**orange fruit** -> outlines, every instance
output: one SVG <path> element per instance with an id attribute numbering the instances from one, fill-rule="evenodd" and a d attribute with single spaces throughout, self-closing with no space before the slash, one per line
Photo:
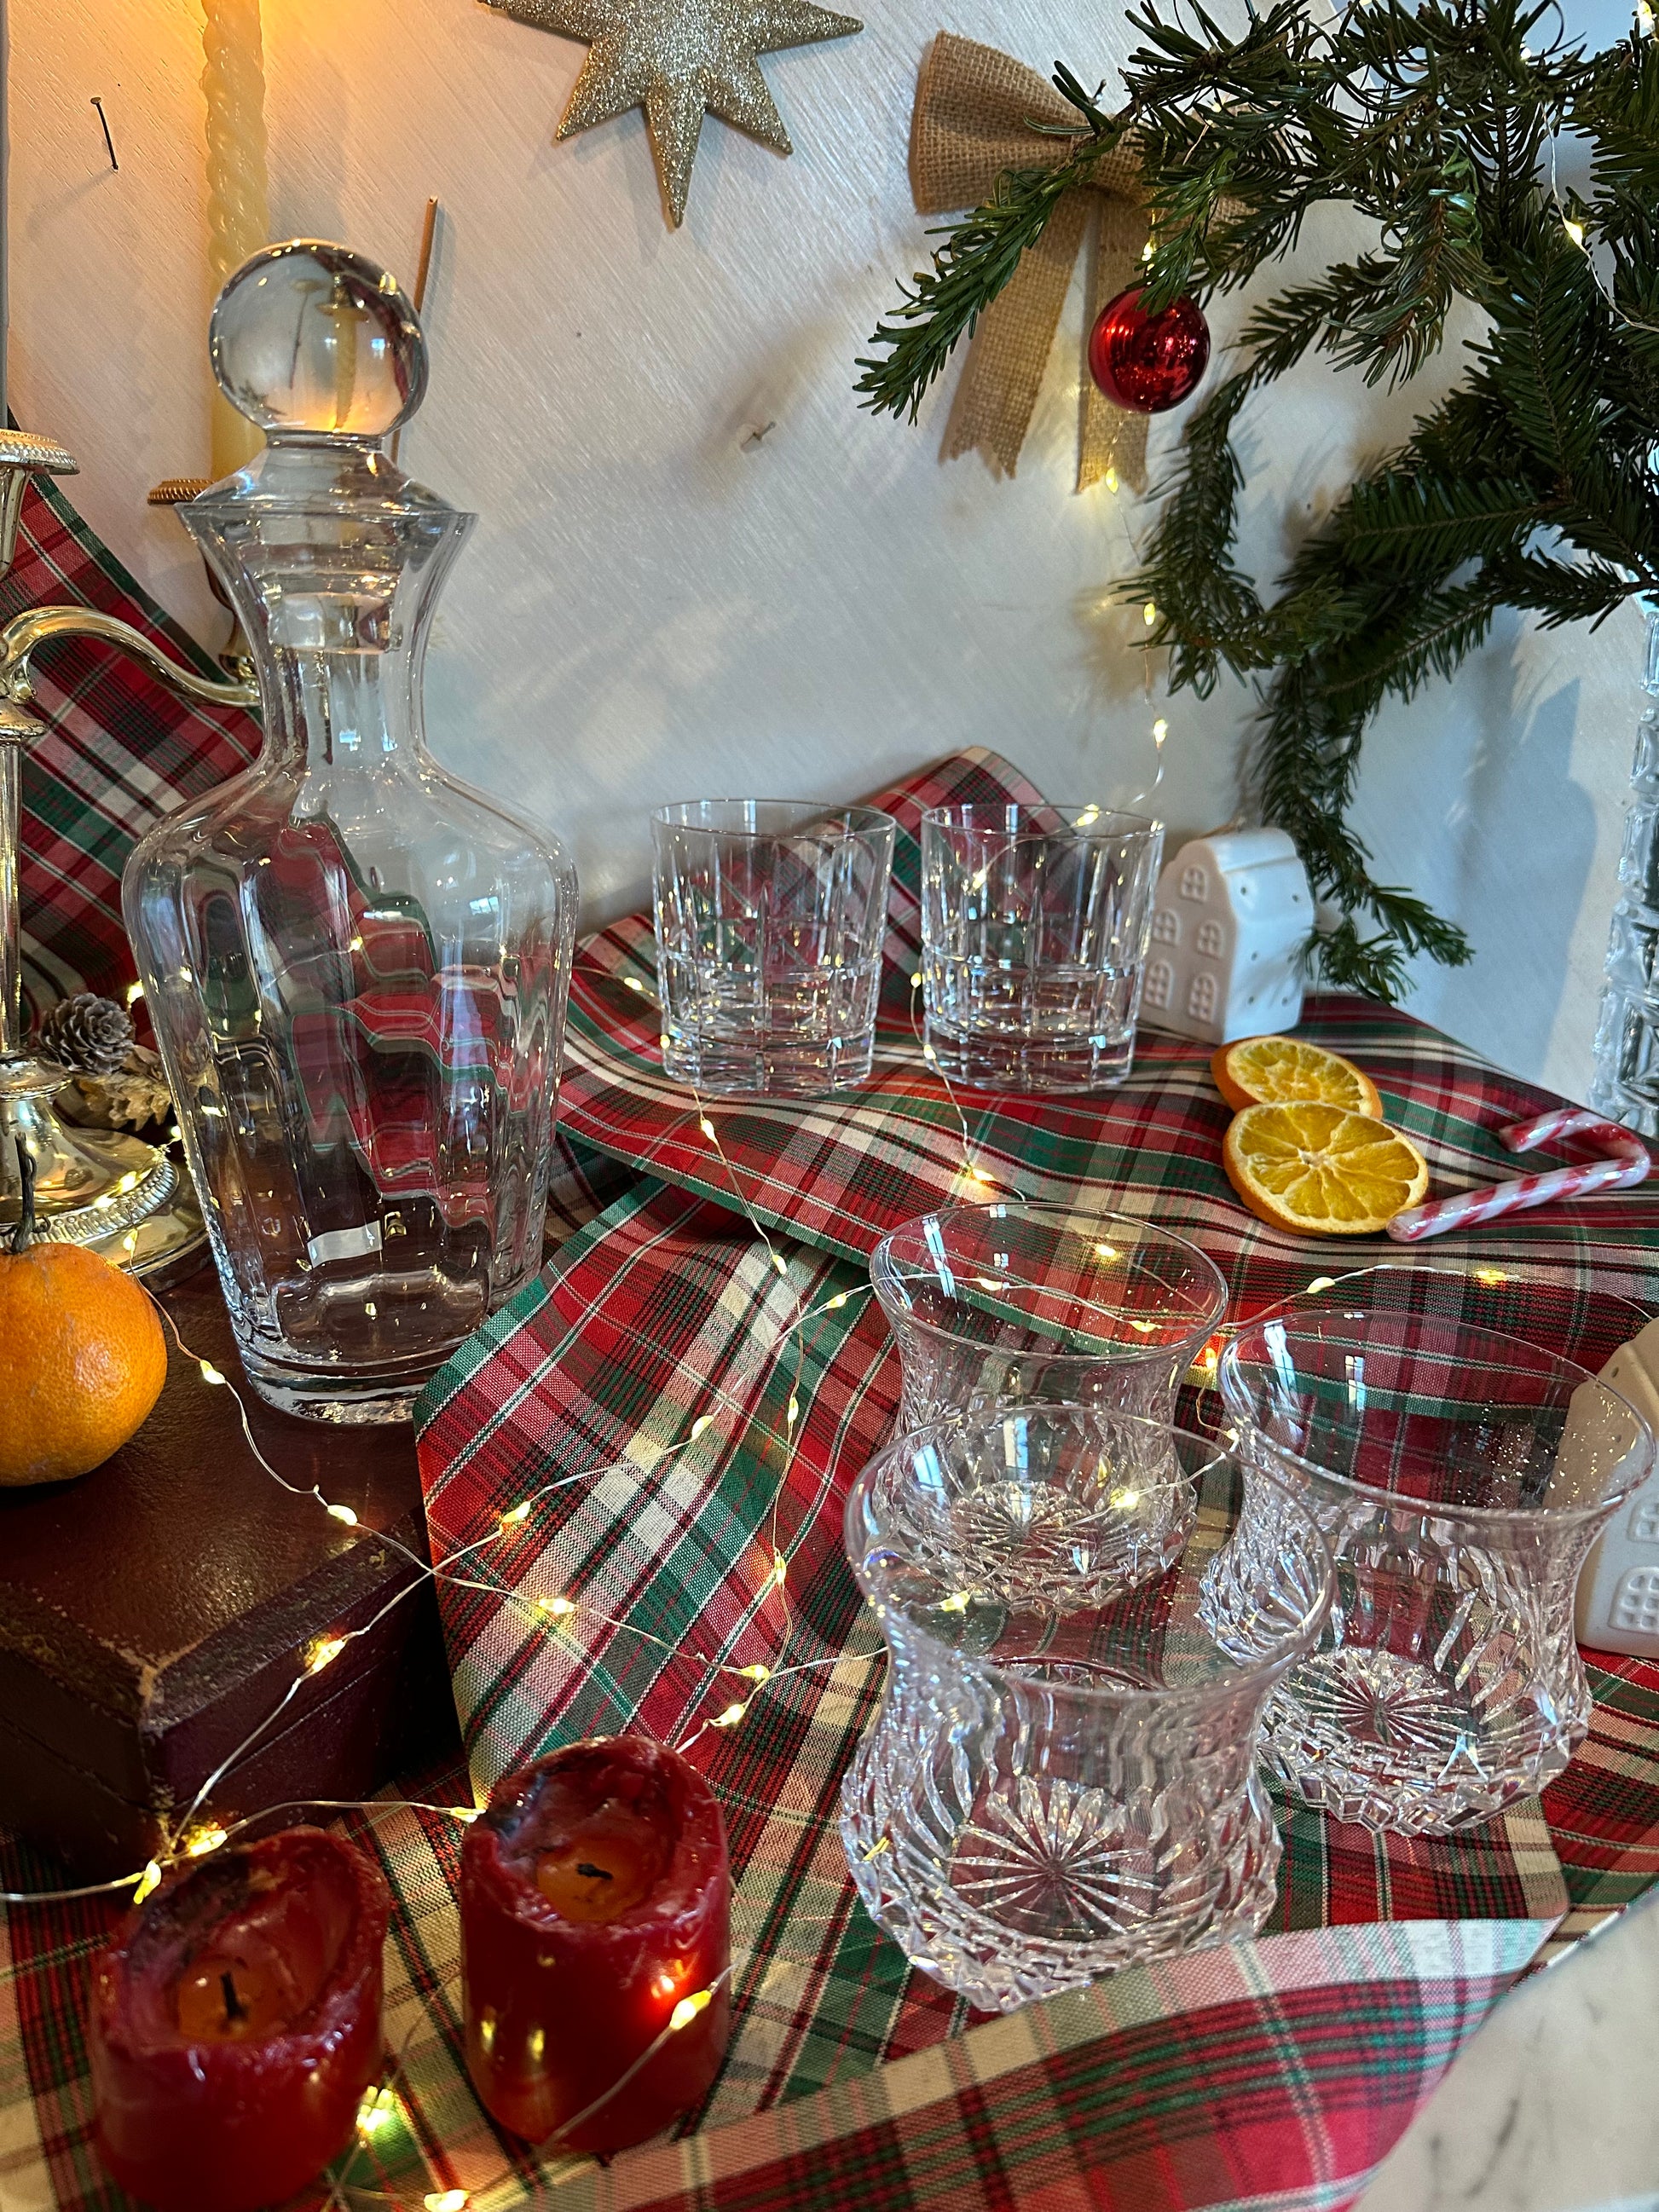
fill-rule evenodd
<path id="1" fill-rule="evenodd" d="M 1407 1138 L 1371 1117 L 1318 1101 L 1249 1105 L 1235 1115 L 1224 1140 L 1224 1167 L 1236 1191 L 1249 1210 L 1271 1224 L 1304 1235 L 1364 1235 L 1381 1233 L 1392 1216 L 1422 1201 L 1428 1189 L 1429 1169 L 1423 1155 Z"/>
<path id="2" fill-rule="evenodd" d="M 145 1421 L 160 1395 L 167 1366 L 165 1337 L 153 1303 L 137 1282 L 94 1252 L 68 1244 L 33 1243 L 21 1251 L 0 1249 L 0 1486 L 57 1481 L 88 1473 L 125 1443 Z"/>
<path id="3" fill-rule="evenodd" d="M 1225 1103 L 1237 1112 L 1251 1104 L 1309 1099 L 1377 1119 L 1383 1118 L 1382 1097 L 1369 1076 L 1352 1062 L 1317 1045 L 1282 1036 L 1266 1036 L 1242 1040 L 1218 1048 L 1211 1060 L 1212 1075 Z"/>

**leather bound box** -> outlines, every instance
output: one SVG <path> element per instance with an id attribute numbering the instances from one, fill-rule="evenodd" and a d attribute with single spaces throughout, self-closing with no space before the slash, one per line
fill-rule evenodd
<path id="1" fill-rule="evenodd" d="M 364 1797 L 409 1762 L 454 1753 L 457 1726 L 433 1592 L 399 1548 L 428 1556 L 412 1431 L 405 1426 L 329 1429 L 266 1409 L 242 1381 L 216 1279 L 204 1270 L 161 1297 L 188 1346 L 237 1381 L 262 1451 L 298 1495 L 283 1488 L 249 1452 L 232 1393 L 204 1380 L 198 1360 L 171 1345 L 168 1379 L 149 1421 L 122 1451 L 78 1482 L 0 1492 L 0 1823 L 57 1853 L 77 1878 L 100 1879 L 142 1866 L 207 1778 L 233 1760 L 204 1802 L 222 1821 L 295 1800 Z M 281 1703 L 318 1641 L 370 1622 L 378 1622 Z M 356 1528 L 328 1515 L 309 1487 L 358 1515 Z"/>

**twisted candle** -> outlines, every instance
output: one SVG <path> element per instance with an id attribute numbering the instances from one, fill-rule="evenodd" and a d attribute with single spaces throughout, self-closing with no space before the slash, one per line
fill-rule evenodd
<path id="1" fill-rule="evenodd" d="M 204 65 L 202 83 L 207 106 L 209 258 L 216 294 L 234 270 L 269 240 L 269 222 L 264 88 L 259 0 L 204 0 Z M 258 433 L 216 392 L 213 402 L 212 474 L 216 481 L 242 465 L 258 448 Z"/>

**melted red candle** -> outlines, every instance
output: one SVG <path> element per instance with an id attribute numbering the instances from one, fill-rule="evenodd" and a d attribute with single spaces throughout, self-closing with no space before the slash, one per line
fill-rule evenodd
<path id="1" fill-rule="evenodd" d="M 641 1738 L 623 1737 L 572 1746 L 503 1779 L 463 1844 L 460 1891 L 466 2048 L 469 2071 L 483 2103 L 500 2124 L 537 2142 L 556 2135 L 562 2148 L 613 2151 L 653 2136 L 705 2094 L 718 2072 L 729 2032 L 729 1866 L 719 1806 L 705 1780 L 676 1753 Z M 710 2001 L 632 2073 L 683 2001 L 711 1990 Z"/>
<path id="2" fill-rule="evenodd" d="M 304 1827 L 212 1854 L 166 1882 L 133 1913 L 95 1964 L 89 2027 L 98 2149 L 120 2185 L 161 2212 L 250 2212 L 294 2194 L 346 2146 L 363 2093 L 379 2078 L 382 2057 L 381 1954 L 390 1904 L 380 1875 L 349 1844 Z"/>

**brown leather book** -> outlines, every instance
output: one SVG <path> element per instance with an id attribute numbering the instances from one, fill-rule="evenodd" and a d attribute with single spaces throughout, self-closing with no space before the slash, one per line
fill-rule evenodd
<path id="1" fill-rule="evenodd" d="M 173 1348 L 160 1402 L 136 1438 L 101 1467 L 74 1483 L 0 1492 L 0 1824 L 55 1852 L 77 1878 L 97 1879 L 142 1866 L 210 1775 L 252 1737 L 204 1805 L 222 1822 L 294 1799 L 364 1797 L 403 1765 L 455 1749 L 455 1716 L 430 1583 L 416 1589 L 279 1704 L 322 1642 L 366 1623 L 420 1577 L 398 1547 L 427 1557 L 413 1436 L 406 1427 L 331 1430 L 265 1409 L 242 1381 L 216 1279 L 206 1269 L 161 1296 L 187 1346 L 239 1383 L 262 1450 L 298 1495 L 281 1487 L 249 1452 L 231 1392 L 204 1380 L 198 1362 Z M 313 1485 L 358 1516 L 351 1528 L 306 1494 Z"/>

